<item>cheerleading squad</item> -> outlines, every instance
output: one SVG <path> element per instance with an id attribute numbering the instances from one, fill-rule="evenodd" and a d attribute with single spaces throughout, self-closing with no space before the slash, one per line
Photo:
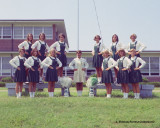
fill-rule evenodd
<path id="1" fill-rule="evenodd" d="M 27 40 L 18 45 L 19 51 L 19 55 L 14 57 L 9 63 L 15 68 L 16 68 L 14 80 L 16 83 L 16 92 L 17 98 L 20 98 L 22 93 L 23 82 L 29 82 L 29 93 L 31 98 L 35 96 L 36 86 L 37 83 L 42 82 L 43 74 L 43 67 L 47 67 L 46 75 L 45 77 L 45 81 L 48 82 L 48 89 L 49 97 L 53 97 L 54 95 L 55 82 L 59 81 L 63 76 L 63 67 L 67 66 L 67 59 L 66 55 L 69 49 L 68 44 L 64 42 L 66 36 L 62 33 L 59 34 L 59 41 L 55 42 L 49 47 L 45 41 L 45 34 L 41 33 L 38 40 L 33 44 L 33 34 L 27 34 Z M 115 33 L 112 37 L 112 42 L 109 48 L 106 48 L 104 44 L 100 42 L 101 38 L 98 34 L 94 38 L 95 43 L 92 51 L 93 59 L 93 67 L 95 67 L 97 75 L 98 83 L 104 83 L 106 87 L 107 93 L 107 98 L 111 98 L 112 88 L 111 84 L 113 83 L 117 84 L 121 84 L 123 93 L 123 98 L 127 99 L 129 91 L 128 83 L 131 83 L 133 87 L 134 97 L 135 99 L 139 99 L 140 95 L 139 82 L 142 82 L 142 76 L 140 70 L 142 68 L 145 66 L 146 62 L 140 58 L 140 53 L 147 47 L 142 43 L 136 40 L 137 36 L 133 33 L 130 37 L 131 41 L 126 48 L 121 42 L 120 44 L 118 37 Z M 86 82 L 86 70 L 89 66 L 86 59 L 82 58 L 82 51 L 78 50 L 76 53 L 76 58 L 73 59 L 69 65 L 69 66 L 74 72 L 73 81 L 76 83 L 77 93 L 78 96 L 82 96 L 83 87 L 83 83 Z M 115 80 L 114 82 L 111 68 L 114 68 L 115 76 Z M 130 56 L 126 58 L 126 52 Z"/>

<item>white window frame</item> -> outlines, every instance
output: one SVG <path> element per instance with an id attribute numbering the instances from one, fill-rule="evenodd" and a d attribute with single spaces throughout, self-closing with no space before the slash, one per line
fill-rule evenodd
<path id="1" fill-rule="evenodd" d="M 10 26 L 1 26 L 2 28 L 1 32 L 1 36 L 0 40 L 3 40 L 1 39 L 6 40 L 4 39 L 8 40 L 6 39 L 12 39 L 12 32 L 12 27 Z M 10 38 L 3 38 L 4 34 L 3 33 L 4 27 L 11 27 L 11 35 L 7 35 L 10 36 L 11 36 Z"/>

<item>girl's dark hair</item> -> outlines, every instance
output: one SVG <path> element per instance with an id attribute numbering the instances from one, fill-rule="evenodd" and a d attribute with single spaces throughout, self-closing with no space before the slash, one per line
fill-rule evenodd
<path id="1" fill-rule="evenodd" d="M 76 53 L 83 53 L 81 52 L 83 51 L 80 50 L 76 51 Z"/>
<path id="2" fill-rule="evenodd" d="M 119 42 L 119 39 L 117 34 L 114 34 L 112 37 L 112 43 L 113 41 L 113 37 L 116 36 L 117 38 L 117 40 L 115 41 Z"/>
<path id="3" fill-rule="evenodd" d="M 96 35 L 94 38 L 94 42 L 98 36 L 99 40 L 101 40 L 101 39 L 100 35 Z"/>
<path id="4" fill-rule="evenodd" d="M 31 43 L 33 42 L 33 35 L 30 33 L 28 33 L 27 37 L 27 41 L 29 41 L 29 37 L 31 34 L 32 38 Z"/>
<path id="5" fill-rule="evenodd" d="M 62 33 L 61 32 L 58 36 L 60 39 L 60 36 L 63 36 L 65 39 L 65 35 Z"/>
<path id="6" fill-rule="evenodd" d="M 39 38 L 40 40 L 40 36 L 43 35 L 44 35 L 44 39 L 45 41 L 46 37 L 44 33 L 40 33 Z"/>
<path id="7" fill-rule="evenodd" d="M 31 52 L 32 57 L 33 55 L 33 54 L 36 50 L 37 54 L 38 57 L 38 50 L 37 49 L 33 49 Z"/>
<path id="8" fill-rule="evenodd" d="M 25 54 L 25 49 L 23 48 L 21 48 L 17 51 L 21 52 L 19 51 L 23 51 Z"/>
<path id="9" fill-rule="evenodd" d="M 121 57 L 120 52 L 123 52 L 123 56 L 126 56 L 126 53 L 124 49 L 120 49 L 122 50 L 119 50 L 118 54 L 121 58 L 122 56 Z"/>

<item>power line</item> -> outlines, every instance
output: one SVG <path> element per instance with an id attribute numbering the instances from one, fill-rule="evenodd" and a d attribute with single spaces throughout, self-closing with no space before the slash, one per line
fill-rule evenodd
<path id="1" fill-rule="evenodd" d="M 99 19 L 96 6 L 95 1 L 96 0 L 93 0 L 95 10 L 97 21 L 100 33 L 100 35 L 102 39 L 102 44 L 103 42 L 102 34 L 100 26 Z"/>

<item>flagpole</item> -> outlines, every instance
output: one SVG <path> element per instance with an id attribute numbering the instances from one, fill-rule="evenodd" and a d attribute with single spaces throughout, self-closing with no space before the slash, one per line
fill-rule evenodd
<path id="1" fill-rule="evenodd" d="M 77 50 L 79 50 L 79 0 L 77 1 L 78 3 L 78 8 L 77 13 L 78 11 L 77 20 Z"/>

